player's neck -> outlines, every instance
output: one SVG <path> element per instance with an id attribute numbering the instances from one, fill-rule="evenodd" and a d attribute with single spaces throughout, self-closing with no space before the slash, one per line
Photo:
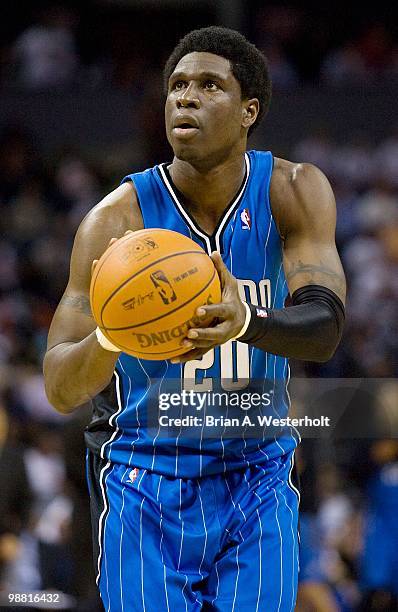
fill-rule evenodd
<path id="1" fill-rule="evenodd" d="M 245 173 L 244 153 L 240 153 L 217 165 L 207 169 L 199 168 L 191 163 L 175 158 L 168 168 L 173 182 L 177 188 L 184 196 L 184 203 L 193 213 L 198 212 L 207 213 L 210 217 L 218 218 L 238 191 L 242 183 Z"/>

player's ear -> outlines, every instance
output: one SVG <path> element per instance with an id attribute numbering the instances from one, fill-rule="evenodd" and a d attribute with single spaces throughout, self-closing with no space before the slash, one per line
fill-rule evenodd
<path id="1" fill-rule="evenodd" d="M 259 102 L 257 98 L 246 100 L 243 101 L 242 118 L 242 127 L 246 128 L 250 128 L 256 120 L 259 112 Z"/>

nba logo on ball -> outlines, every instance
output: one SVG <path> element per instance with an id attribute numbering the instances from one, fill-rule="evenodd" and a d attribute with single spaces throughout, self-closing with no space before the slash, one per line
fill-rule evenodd
<path id="1" fill-rule="evenodd" d="M 162 270 L 158 270 L 150 274 L 150 277 L 162 300 L 164 304 L 169 304 L 177 299 L 177 297 L 171 284 L 165 274 Z"/>
<path id="2" fill-rule="evenodd" d="M 249 211 L 246 207 L 241 213 L 240 215 L 241 221 L 241 229 L 246 230 L 250 230 L 251 228 L 251 220 Z"/>

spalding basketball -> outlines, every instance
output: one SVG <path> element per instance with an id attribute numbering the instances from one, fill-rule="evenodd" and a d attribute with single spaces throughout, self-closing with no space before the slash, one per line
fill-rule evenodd
<path id="1" fill-rule="evenodd" d="M 195 326 L 195 312 L 200 305 L 221 302 L 221 290 L 218 274 L 211 259 L 202 248 L 189 238 L 176 232 L 163 229 L 145 229 L 125 235 L 108 248 L 97 263 L 91 280 L 90 295 L 91 306 L 94 318 L 106 338 L 124 352 L 137 357 L 153 360 L 168 359 L 188 351 L 181 344 L 189 329 Z"/>

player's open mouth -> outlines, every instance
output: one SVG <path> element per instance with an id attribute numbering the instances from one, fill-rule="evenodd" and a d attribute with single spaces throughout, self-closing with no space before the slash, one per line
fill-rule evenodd
<path id="1" fill-rule="evenodd" d="M 197 118 L 185 112 L 180 112 L 174 117 L 173 124 L 173 132 L 175 136 L 179 138 L 186 139 L 190 138 L 195 135 L 198 131 L 199 127 Z"/>
<path id="2" fill-rule="evenodd" d="M 198 128 L 191 125 L 187 123 L 183 124 L 180 125 L 173 128 L 173 132 L 176 136 L 184 138 L 188 138 L 192 136 L 198 132 Z"/>

